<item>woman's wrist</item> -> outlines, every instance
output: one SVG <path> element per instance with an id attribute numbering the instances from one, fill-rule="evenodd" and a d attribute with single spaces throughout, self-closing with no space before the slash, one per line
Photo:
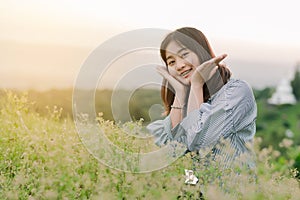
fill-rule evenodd
<path id="1" fill-rule="evenodd" d="M 201 105 L 203 102 L 203 85 L 201 84 L 194 84 L 196 85 L 191 85 L 191 88 L 188 103 L 188 113 L 196 109 L 199 109 Z"/>
<path id="2" fill-rule="evenodd" d="M 179 98 L 176 96 L 175 96 L 172 106 L 175 107 L 184 107 L 186 103 L 186 98 Z"/>
<path id="3" fill-rule="evenodd" d="M 185 109 L 186 107 L 186 105 L 185 104 L 180 106 L 173 104 L 171 106 L 172 109 Z"/>
<path id="4" fill-rule="evenodd" d="M 196 81 L 198 82 L 191 82 L 191 88 L 194 89 L 199 89 L 203 88 L 203 84 L 204 86 L 205 82 Z"/>
<path id="5" fill-rule="evenodd" d="M 184 89 L 177 91 L 176 90 L 175 97 L 176 98 L 179 100 L 181 101 L 179 102 L 186 102 L 188 98 L 190 90 L 190 87 L 185 87 Z"/>
<path id="6" fill-rule="evenodd" d="M 171 109 L 172 113 L 180 113 L 180 122 L 186 115 L 187 108 L 187 104 L 186 100 L 179 100 L 175 95 L 175 98 L 172 105 L 171 104 Z"/>

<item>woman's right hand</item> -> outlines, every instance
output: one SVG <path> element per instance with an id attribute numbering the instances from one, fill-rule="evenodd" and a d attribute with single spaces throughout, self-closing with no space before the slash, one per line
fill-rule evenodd
<path id="1" fill-rule="evenodd" d="M 182 105 L 184 104 L 186 100 L 189 93 L 189 86 L 187 85 L 185 85 L 175 78 L 167 71 L 166 67 L 162 66 L 157 66 L 156 70 L 157 70 L 158 73 L 170 83 L 173 88 L 174 88 L 176 97 L 181 101 Z"/>
<path id="2" fill-rule="evenodd" d="M 218 68 L 218 64 L 227 57 L 227 54 L 223 54 L 219 56 L 217 56 L 203 63 L 199 66 L 196 69 L 191 78 L 191 84 L 194 86 L 202 87 L 205 82 L 210 79 L 217 70 Z M 225 65 L 223 64 L 222 64 L 220 65 Z"/>

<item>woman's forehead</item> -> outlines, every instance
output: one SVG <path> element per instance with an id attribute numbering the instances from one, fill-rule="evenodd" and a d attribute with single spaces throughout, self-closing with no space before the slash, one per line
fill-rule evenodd
<path id="1" fill-rule="evenodd" d="M 179 44 L 179 43 L 175 41 L 171 41 L 166 47 L 166 54 L 176 54 L 180 53 L 180 51 L 187 49 L 186 47 L 181 44 Z"/>

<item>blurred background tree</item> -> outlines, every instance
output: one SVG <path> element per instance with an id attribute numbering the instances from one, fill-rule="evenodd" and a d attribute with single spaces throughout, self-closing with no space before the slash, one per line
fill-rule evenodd
<path id="1" fill-rule="evenodd" d="M 300 99 L 300 62 L 299 62 L 296 67 L 296 72 L 295 70 L 294 78 L 291 82 L 291 87 L 292 85 L 293 92 L 298 102 Z"/>

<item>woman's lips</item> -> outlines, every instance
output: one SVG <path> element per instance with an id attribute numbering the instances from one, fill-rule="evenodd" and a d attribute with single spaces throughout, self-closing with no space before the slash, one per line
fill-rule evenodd
<path id="1" fill-rule="evenodd" d="M 181 76 L 185 78 L 187 78 L 192 70 L 193 69 L 188 69 L 190 70 L 187 70 L 180 74 L 180 76 Z"/>

